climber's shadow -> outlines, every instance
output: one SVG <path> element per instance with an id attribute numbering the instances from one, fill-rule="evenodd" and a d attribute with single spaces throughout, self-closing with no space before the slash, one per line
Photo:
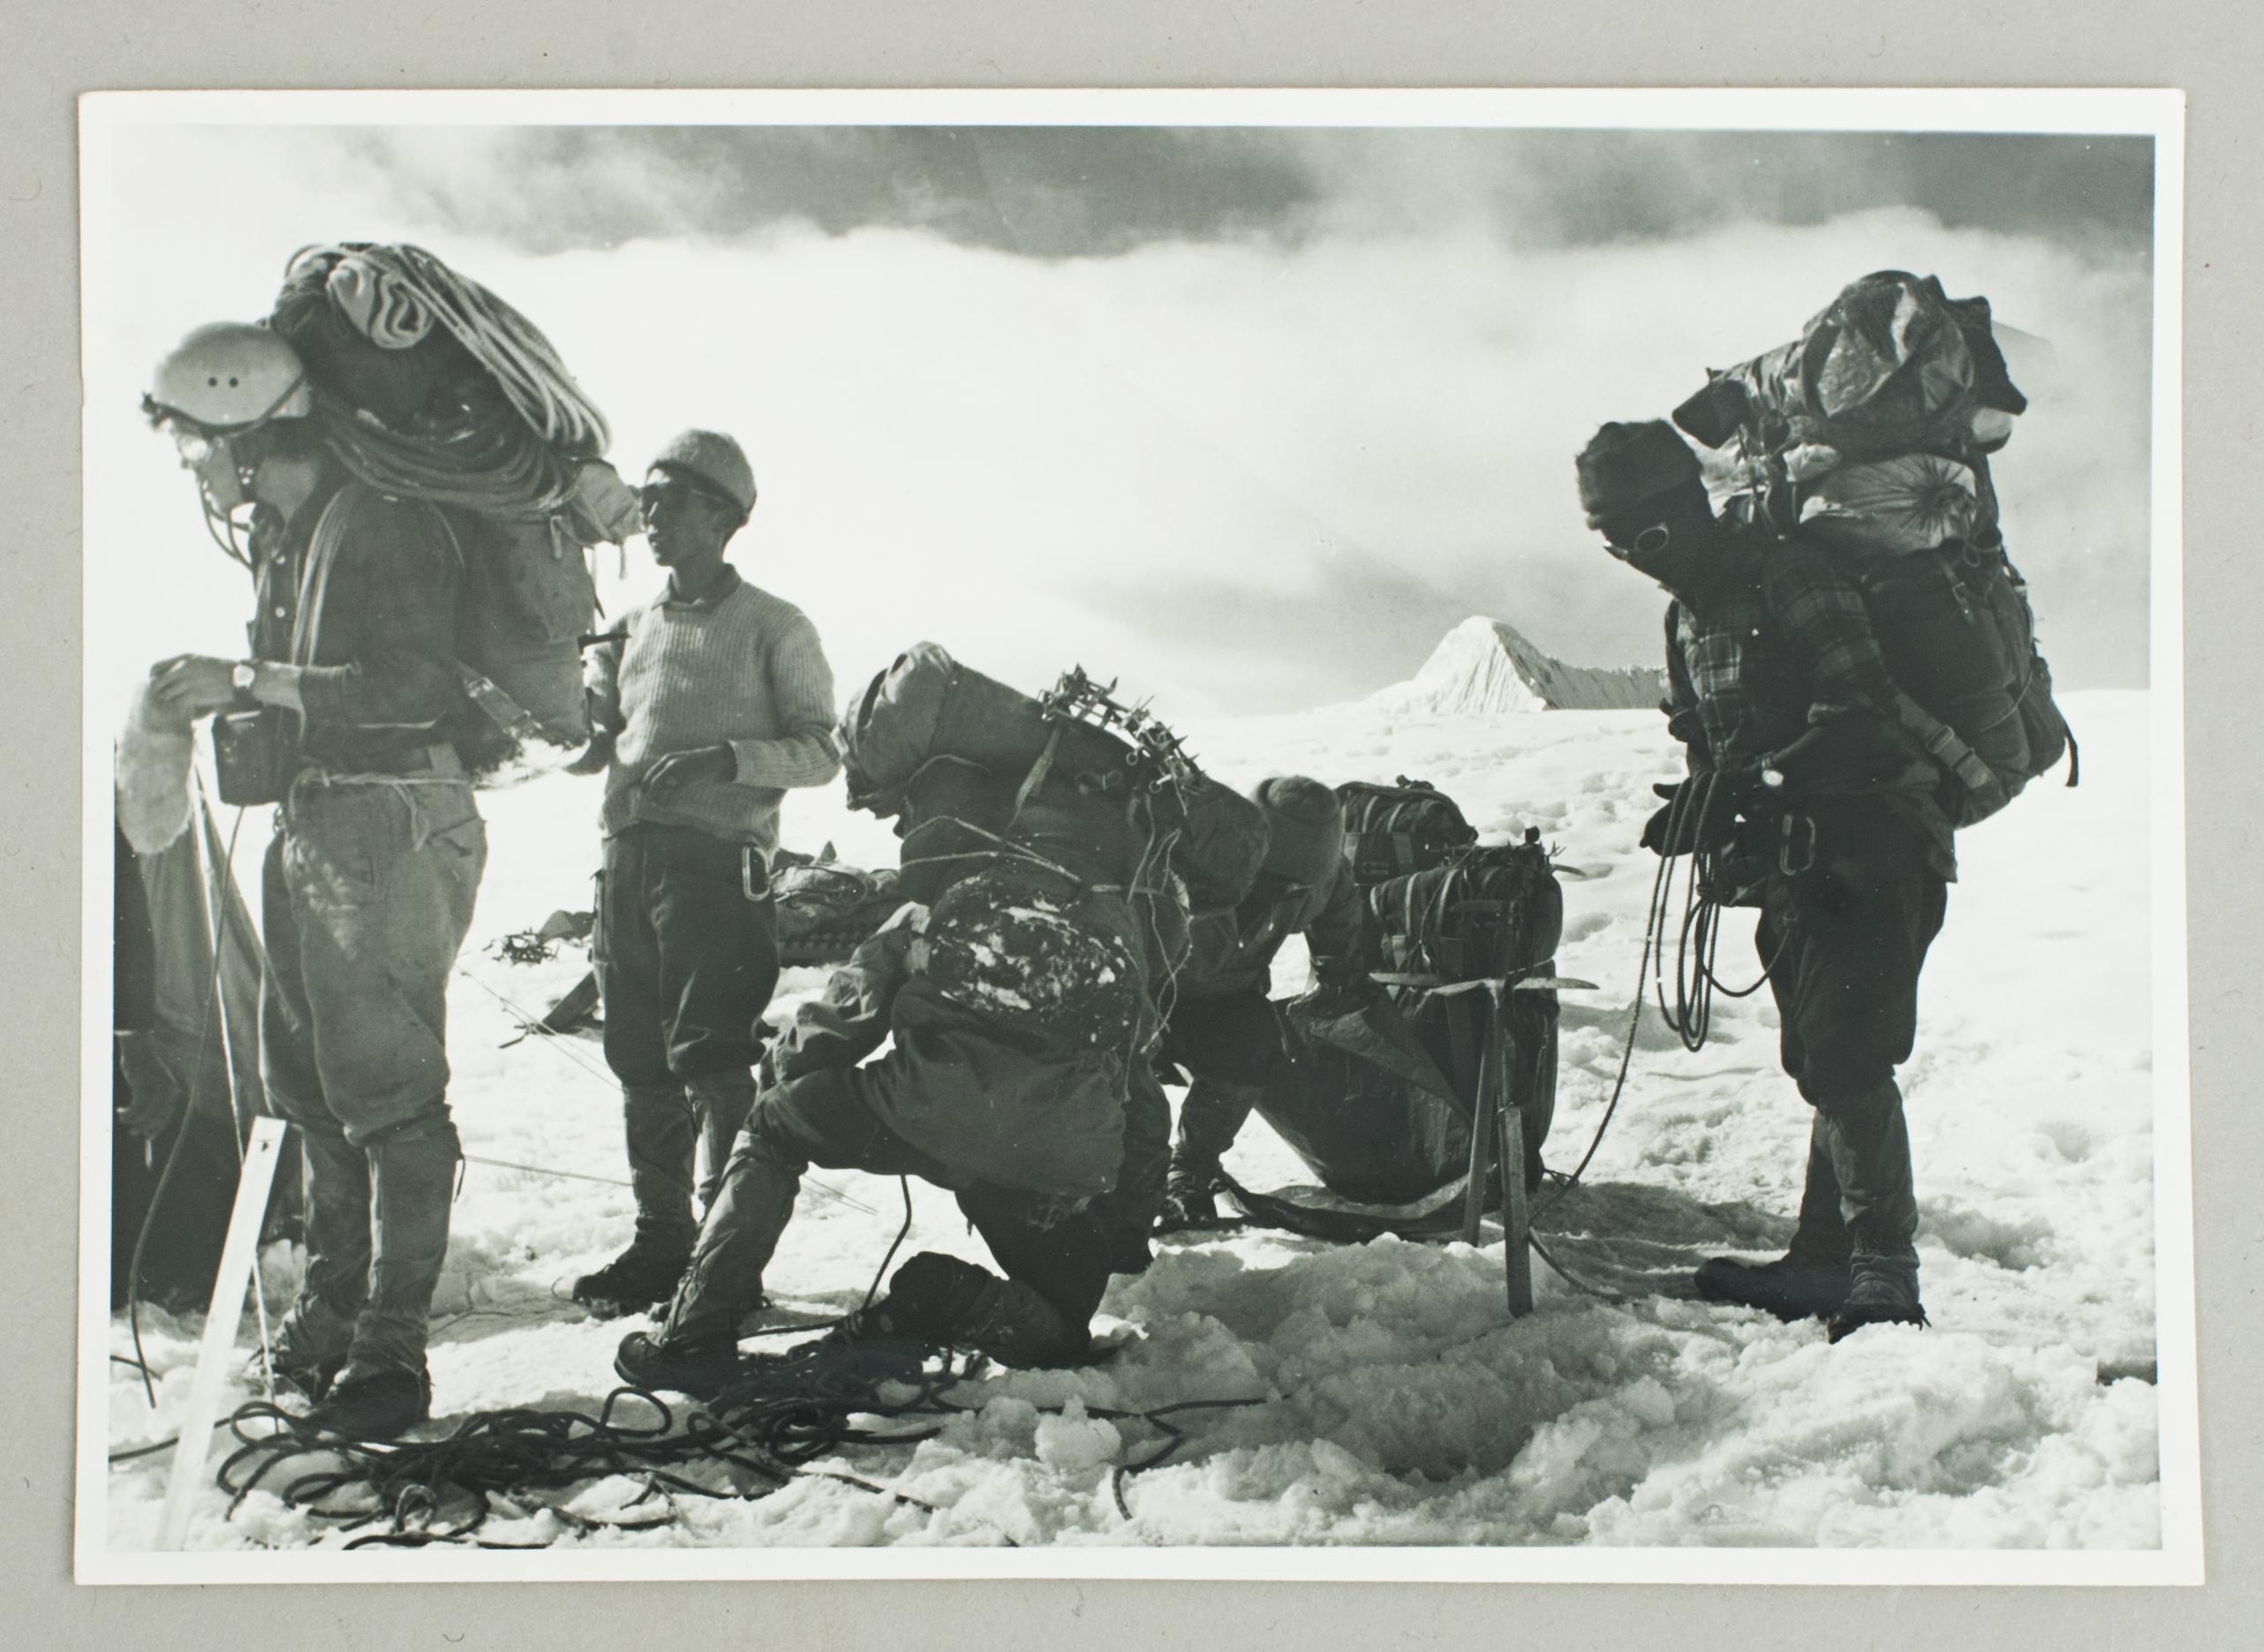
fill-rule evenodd
<path id="1" fill-rule="evenodd" d="M 1790 1218 L 1744 1202 L 1709 1203 L 1675 1190 L 1637 1182 L 1590 1182 L 1563 1191 L 1546 1185 L 1533 1198 L 1533 1232 L 1557 1259 L 1588 1284 L 1623 1294 L 1681 1297 L 1694 1296 L 1690 1278 L 1701 1260 L 1712 1254 L 1748 1252 L 1759 1256 L 1782 1252 L 1793 1227 Z"/>

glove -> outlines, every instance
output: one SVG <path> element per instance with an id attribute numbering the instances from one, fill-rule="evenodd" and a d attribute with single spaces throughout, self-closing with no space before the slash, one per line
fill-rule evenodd
<path id="1" fill-rule="evenodd" d="M 1353 977 L 1322 980 L 1302 999 L 1302 1007 L 1317 1019 L 1332 1020 L 1362 1012 L 1367 1006 L 1384 995 L 1384 990 L 1364 973 Z"/>
<path id="2" fill-rule="evenodd" d="M 1654 793 L 1667 801 L 1646 821 L 1640 845 L 1664 856 L 1681 854 L 1714 852 L 1728 846 L 1733 835 L 1741 805 L 1752 793 L 1752 786 L 1718 772 L 1709 772 L 1679 783 L 1654 785 Z"/>

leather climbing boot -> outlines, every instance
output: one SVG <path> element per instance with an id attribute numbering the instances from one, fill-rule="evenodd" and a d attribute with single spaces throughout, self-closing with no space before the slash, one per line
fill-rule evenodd
<path id="1" fill-rule="evenodd" d="M 1827 1122 L 1832 1165 L 1840 1185 L 1842 1208 L 1852 1241 L 1851 1284 L 1845 1302 L 1829 1318 L 1828 1338 L 1834 1344 L 1869 1324 L 1927 1324 L 1918 1290 L 1919 1264 L 1914 1241 L 1917 1216 L 1908 1133 L 1899 1089 L 1890 1079 L 1858 1096 L 1819 1109 L 1819 1117 Z"/>
<path id="2" fill-rule="evenodd" d="M 1219 1168 L 1216 1160 L 1197 1164 L 1174 1154 L 1155 1231 L 1164 1233 L 1217 1226 L 1219 1220 L 1214 1192 Z"/>
<path id="3" fill-rule="evenodd" d="M 614 1364 L 616 1374 L 629 1385 L 641 1390 L 676 1392 L 700 1399 L 712 1399 L 731 1383 L 737 1371 L 738 1357 L 736 1344 L 727 1339 L 708 1339 L 687 1342 L 673 1342 L 658 1333 L 631 1332 L 620 1344 Z"/>
<path id="4" fill-rule="evenodd" d="M 1021 1367 L 1067 1365 L 1079 1362 L 1090 1350 L 1085 1329 L 1070 1325 L 1060 1312 L 1028 1284 L 1001 1279 L 972 1264 L 938 1253 L 922 1252 L 902 1264 L 883 1298 L 844 1320 L 839 1333 L 844 1339 L 872 1340 L 902 1339 L 941 1347 L 973 1348 L 1007 1365 Z"/>
<path id="5" fill-rule="evenodd" d="M 431 1302 L 446 1257 L 457 1169 L 461 1155 L 457 1130 L 445 1113 L 413 1120 L 370 1139 L 372 1259 L 369 1301 L 357 1320 L 350 1357 L 332 1392 L 332 1398 L 378 1371 L 423 1373 Z"/>
<path id="6" fill-rule="evenodd" d="M 1214 1226 L 1219 1221 L 1214 1196 L 1221 1159 L 1264 1092 L 1262 1087 L 1228 1082 L 1197 1075 L 1181 1104 L 1166 1182 L 1165 1206 L 1157 1227 L 1159 1233 Z"/>
<path id="7" fill-rule="evenodd" d="M 431 1391 L 429 1376 L 420 1363 L 416 1369 L 385 1367 L 343 1376 L 307 1415 L 308 1423 L 354 1440 L 391 1440 L 429 1420 Z"/>
<path id="8" fill-rule="evenodd" d="M 1841 1192 L 1831 1162 L 1823 1117 L 1819 1112 L 1814 1119 L 1803 1196 L 1796 1231 L 1785 1256 L 1755 1265 L 1728 1257 L 1708 1258 L 1697 1270 L 1694 1281 L 1698 1295 L 1709 1301 L 1761 1309 L 1789 1322 L 1803 1318 L 1828 1318 L 1839 1310 L 1850 1290 L 1853 1240 L 1840 1212 Z"/>
<path id="9" fill-rule="evenodd" d="M 678 1238 L 656 1234 L 639 1229 L 624 1252 L 604 1266 L 575 1280 L 570 1297 L 595 1317 L 604 1319 L 651 1311 L 666 1304 L 675 1292 L 690 1262 L 691 1248 Z"/>
<path id="10" fill-rule="evenodd" d="M 303 1157 L 306 1269 L 297 1297 L 277 1330 L 272 1352 L 272 1372 L 278 1384 L 319 1400 L 348 1358 L 358 1318 L 369 1297 L 372 1256 L 372 1189 L 369 1158 L 365 1149 L 348 1141 L 337 1125 L 326 1120 L 319 1122 L 293 1121 Z"/>

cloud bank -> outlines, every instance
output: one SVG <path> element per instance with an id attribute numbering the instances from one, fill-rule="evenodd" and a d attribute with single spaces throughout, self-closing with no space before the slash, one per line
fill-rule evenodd
<path id="1" fill-rule="evenodd" d="M 1717 366 L 1779 343 L 1849 278 L 1883 266 L 1930 271 L 2052 347 L 1999 475 L 2011 547 L 2032 582 L 2056 670 L 2072 686 L 2144 681 L 2149 302 L 2143 165 L 2076 140 L 1551 133 L 1220 132 L 170 132 L 125 147 L 111 200 L 121 257 L 90 275 L 90 550 L 153 596 L 127 623 L 139 658 L 240 637 L 242 592 L 199 545 L 190 486 L 131 412 L 147 362 L 195 321 L 262 312 L 291 248 L 330 237 L 419 239 L 507 296 L 543 324 L 612 420 L 626 471 L 685 424 L 732 429 L 753 454 L 764 495 L 738 556 L 750 573 L 811 612 L 847 691 L 909 642 L 929 637 L 1026 688 L 1078 661 L 1180 715 L 1288 709 L 1355 697 L 1410 675 L 1445 630 L 1473 612 L 1506 619 L 1568 662 L 1621 665 L 1656 658 L 1660 599 L 1596 549 L 1574 502 L 1570 457 L 1598 421 L 1663 413 Z M 655 582 L 636 545 L 608 602 L 641 597 Z M 223 223 L 201 207 L 219 176 L 240 206 Z"/>

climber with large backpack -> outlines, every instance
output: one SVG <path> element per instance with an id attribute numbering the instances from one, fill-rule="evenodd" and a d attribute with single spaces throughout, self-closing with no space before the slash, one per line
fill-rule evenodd
<path id="1" fill-rule="evenodd" d="M 1780 1014 L 1782 1063 L 1814 1110 L 1805 1190 L 1788 1253 L 1760 1267 L 1717 1257 L 1698 1271 L 1700 1295 L 1826 1322 L 1831 1341 L 1877 1322 L 1921 1324 L 1911 1150 L 1896 1069 L 1913 1047 L 1919 969 L 1942 923 L 1955 865 L 1952 825 L 1939 798 L 1943 775 L 1895 714 L 1895 689 L 1856 585 L 1822 547 L 1716 518 L 1696 456 L 1671 425 L 1606 425 L 1579 456 L 1581 503 L 1613 555 L 1668 590 L 1669 728 L 1685 747 L 1688 772 L 1646 826 L 1641 842 L 1659 854 L 1707 856 L 1722 904 L 1761 907 L 1756 942 Z"/>
<path id="2" fill-rule="evenodd" d="M 196 475 L 208 529 L 253 575 L 256 602 L 244 659 L 184 654 L 152 668 L 152 706 L 183 721 L 209 715 L 223 802 L 277 805 L 263 877 L 262 1071 L 272 1107 L 297 1127 L 305 1162 L 306 1271 L 272 1350 L 274 1375 L 312 1401 L 317 1422 L 350 1437 L 394 1437 L 429 1416 L 426 1315 L 445 1255 L 460 1146 L 446 1099 L 445 987 L 471 919 L 487 849 L 472 781 L 539 743 L 569 757 L 582 743 L 576 635 L 591 622 L 583 545 L 618 532 L 618 481 L 599 459 L 606 429 L 538 330 L 498 298 L 415 249 L 319 249 L 293 261 L 270 321 L 199 327 L 159 362 L 143 408 Z"/>
<path id="3" fill-rule="evenodd" d="M 1918 977 L 1956 873 L 1954 832 L 1989 818 L 2066 754 L 2075 785 L 2074 740 L 2054 700 L 2025 585 L 2006 554 L 1989 463 L 2028 404 L 2011 378 L 1985 298 L 1951 299 L 1936 279 L 1886 269 L 1850 283 L 1787 343 L 1717 373 L 1672 416 L 1706 459 L 1664 422 L 1604 426 L 1578 459 L 1582 504 L 1612 554 L 1667 589 L 1668 715 L 1690 770 L 1647 826 L 1642 841 L 1664 856 L 1693 853 L 1702 904 L 1759 906 L 1756 943 L 1780 1013 L 1782 1062 L 1815 1112 L 1800 1218 L 1787 1255 L 1761 1266 L 1716 1257 L 1698 1270 L 1701 1295 L 1827 1321 L 1832 1341 L 1876 1322 L 1926 1323 L 1918 1294 L 1910 1145 L 1895 1069 L 1913 1050 Z"/>
<path id="4" fill-rule="evenodd" d="M 1772 472 L 1794 492 L 1716 514 L 1697 454 L 1665 421 L 1604 426 L 1577 459 L 1582 505 L 1612 554 L 1665 588 L 1670 730 L 1685 747 L 1687 771 L 1646 826 L 1641 841 L 1662 856 L 1700 855 L 1709 901 L 1761 909 L 1755 943 L 1780 1013 L 1782 1063 L 1815 1111 L 1804 1193 L 1788 1253 L 1761 1266 L 1716 1257 L 1698 1270 L 1696 1289 L 1707 1298 L 1826 1321 L 1830 1341 L 1878 1323 L 1921 1325 L 1911 1149 L 1896 1069 L 1913 1048 L 1919 975 L 1956 875 L 1954 829 L 1991 810 L 2058 751 L 2021 734 L 2020 703 L 2034 688 L 2049 690 L 2024 623 L 2010 646 L 1979 591 L 2001 546 L 1957 539 L 1981 527 L 1976 512 L 1953 515 L 1941 541 L 1905 507 L 1857 527 L 1869 561 L 1931 557 L 1966 600 L 1933 630 L 1868 599 L 1864 560 L 1817 528 L 1793 473 L 1822 474 L 1846 456 L 1826 444 L 1823 412 L 1853 402 L 1827 339 L 1809 352 L 1806 425 L 1768 434 L 1817 449 Z M 1913 668 L 1932 658 L 1954 667 L 1931 675 Z M 1748 411 L 1764 398 L 1738 388 Z"/>

